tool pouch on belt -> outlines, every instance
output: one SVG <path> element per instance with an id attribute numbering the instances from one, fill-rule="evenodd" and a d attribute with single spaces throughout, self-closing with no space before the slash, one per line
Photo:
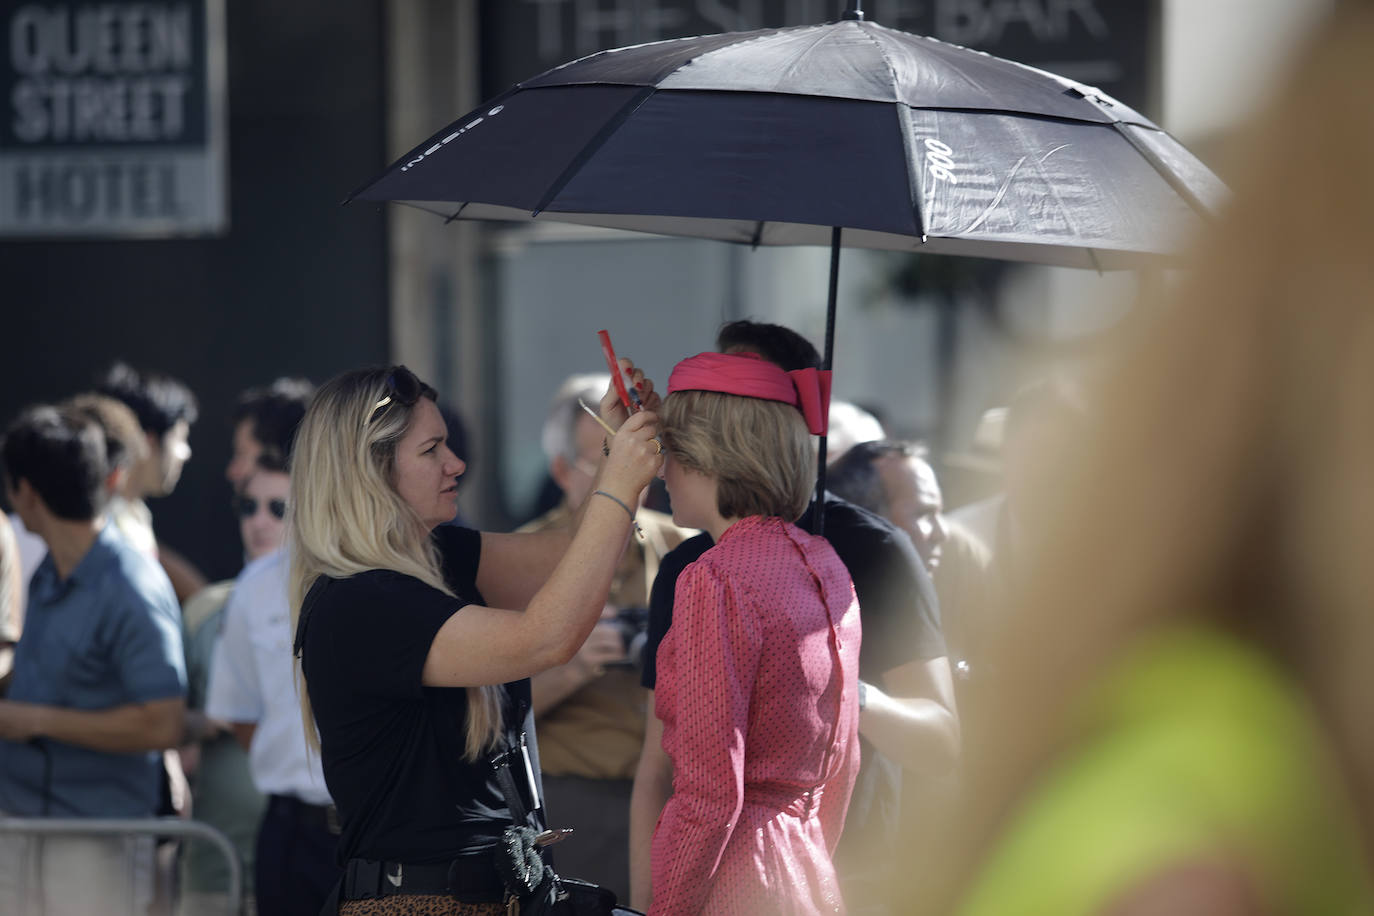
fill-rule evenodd
<path id="1" fill-rule="evenodd" d="M 517 759 L 523 763 L 535 808 L 538 807 L 537 793 L 527 752 L 525 735 L 521 734 L 516 741 L 509 741 L 506 749 L 492 756 L 491 761 L 499 785 L 511 814 L 513 824 L 504 831 L 502 841 L 494 851 L 496 869 L 504 884 L 510 900 L 508 911 L 519 916 L 611 916 L 612 912 L 631 913 L 635 911 L 618 908 L 616 895 L 610 890 L 588 882 L 557 876 L 541 847 L 559 832 L 545 830 L 542 818 L 537 811 L 532 815 L 522 798 L 513 771 L 513 764 Z"/>

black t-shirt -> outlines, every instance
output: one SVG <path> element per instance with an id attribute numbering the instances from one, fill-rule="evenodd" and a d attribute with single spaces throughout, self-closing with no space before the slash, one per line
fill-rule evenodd
<path id="1" fill-rule="evenodd" d="M 946 654 L 933 584 L 908 536 L 888 521 L 856 505 L 827 492 L 824 535 L 849 570 L 859 603 L 863 635 L 860 662 L 860 678 L 882 687 L 884 673 L 913 661 L 937 658 Z M 643 687 L 656 688 L 656 653 L 671 623 L 676 580 L 682 571 L 714 544 L 709 534 L 703 533 L 680 544 L 663 558 L 651 590 L 649 623 L 642 678 Z M 809 507 L 797 524 L 809 532 L 814 507 Z"/>
<path id="2" fill-rule="evenodd" d="M 826 492 L 824 535 L 850 572 L 859 604 L 862 633 L 860 678 L 884 688 L 883 674 L 913 661 L 938 658 L 947 654 L 933 584 L 908 536 L 884 518 Z M 861 765 L 847 812 L 845 827 L 835 858 L 850 891 L 860 882 L 883 894 L 889 889 L 890 844 L 900 833 L 901 768 L 861 738 Z M 676 581 L 683 570 L 713 545 L 710 535 L 703 533 L 680 544 L 663 559 L 651 590 L 650 615 L 642 681 L 647 689 L 655 689 L 657 650 L 671 624 Z M 797 523 L 809 532 L 814 503 Z"/>
<path id="3" fill-rule="evenodd" d="M 423 666 L 434 637 L 446 621 L 468 603 L 485 604 L 474 583 L 480 555 L 480 534 L 470 529 L 441 527 L 434 533 L 444 560 L 444 578 L 459 598 L 450 597 L 409 576 L 386 570 L 373 570 L 344 579 L 318 578 L 304 602 L 309 614 L 303 637 L 302 665 L 321 740 L 324 777 L 342 819 L 339 859 L 362 858 L 421 864 L 443 861 L 492 848 L 511 819 L 486 756 L 472 763 L 464 760 L 467 711 L 466 689 L 426 687 L 421 682 Z M 528 679 L 504 685 L 506 723 L 523 719 L 531 704 Z"/>

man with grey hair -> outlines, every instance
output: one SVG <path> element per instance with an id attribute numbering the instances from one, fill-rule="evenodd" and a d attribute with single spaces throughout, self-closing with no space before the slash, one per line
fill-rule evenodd
<path id="1" fill-rule="evenodd" d="M 877 440 L 855 444 L 828 469 L 827 486 L 837 495 L 889 520 L 910 537 L 926 569 L 933 574 L 940 564 L 942 547 L 947 537 L 947 528 L 942 515 L 943 507 L 942 493 L 934 471 L 926 459 L 929 451 L 921 444 L 892 440 Z"/>
<path id="2" fill-rule="evenodd" d="M 564 495 L 564 503 L 576 507 L 582 504 L 590 490 L 600 458 L 604 430 L 581 408 L 581 403 L 596 407 L 610 383 L 610 376 L 603 372 L 570 375 L 562 384 L 551 402 L 547 417 L 541 431 L 541 445 L 548 461 L 550 476 Z"/>
<path id="3" fill-rule="evenodd" d="M 639 653 L 643 646 L 649 591 L 663 555 L 695 532 L 678 528 L 666 514 L 639 507 L 635 515 L 644 538 L 632 537 L 614 577 L 602 618 L 572 661 L 532 677 L 533 708 L 539 725 L 539 747 L 549 823 L 576 830 L 556 851 L 560 873 L 610 887 L 624 901 L 629 893 L 628 832 L 632 781 L 644 739 L 646 691 L 639 683 Z M 607 374 L 581 374 L 568 377 L 552 400 L 541 438 L 551 476 L 564 495 L 560 505 L 520 529 L 534 531 L 568 524 L 590 494 L 603 453 L 604 430 L 577 403 L 597 404 L 610 383 Z"/>
<path id="4" fill-rule="evenodd" d="M 857 444 L 885 438 L 886 433 L 877 417 L 867 410 L 853 403 L 841 400 L 832 400 L 829 409 L 827 436 L 827 466 L 832 466 Z"/>

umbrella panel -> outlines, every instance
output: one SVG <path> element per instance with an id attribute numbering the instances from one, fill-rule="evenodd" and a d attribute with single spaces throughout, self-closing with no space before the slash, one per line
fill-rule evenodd
<path id="1" fill-rule="evenodd" d="M 1177 180 L 1172 183 L 1181 195 L 1195 201 L 1196 209 L 1215 214 L 1229 197 L 1229 190 L 1221 180 L 1204 164 L 1173 137 L 1163 131 L 1123 124 L 1122 129 L 1125 134 L 1159 160 L 1167 172 Z"/>
<path id="2" fill-rule="evenodd" d="M 780 30 L 707 51 L 656 83 L 660 89 L 671 90 L 749 91 L 836 98 L 893 103 L 901 97 L 890 61 L 884 58 L 882 44 L 874 39 L 872 31 L 851 23 Z"/>
<path id="3" fill-rule="evenodd" d="M 865 23 L 865 29 L 884 46 L 883 60 L 890 65 L 898 99 L 913 107 L 997 111 L 1106 123 L 1117 120 L 1148 125 L 1152 123 L 1130 107 L 1094 89 L 1045 71 L 939 40 Z"/>
<path id="4" fill-rule="evenodd" d="M 903 103 L 916 107 L 1010 111 L 1107 123 L 1118 120 L 1149 125 L 1149 121 L 1134 110 L 1087 87 L 1031 67 L 1004 60 L 954 44 L 886 28 L 871 22 L 847 21 L 805 27 L 720 34 L 664 41 L 603 52 L 552 69 L 520 84 L 522 88 L 580 85 L 614 84 L 674 90 L 761 92 Z"/>
<path id="5" fill-rule="evenodd" d="M 568 85 L 614 84 L 640 86 L 655 86 L 658 81 L 701 55 L 754 38 L 775 34 L 776 30 L 765 29 L 746 32 L 734 32 L 665 40 L 603 51 L 564 64 L 521 82 L 519 86 L 524 89 Z"/>
<path id="6" fill-rule="evenodd" d="M 1152 249 L 1199 224 L 1192 207 L 1115 126 L 983 112 L 917 111 L 910 112 L 913 169 L 920 183 L 921 209 L 929 236 L 1012 243 L 1062 245 L 1096 249 Z"/>
<path id="7" fill-rule="evenodd" d="M 465 201 L 494 202 L 534 212 L 548 189 L 556 185 L 568 166 L 642 91 L 632 87 L 597 86 L 593 87 L 559 87 L 498 98 L 436 133 L 390 167 L 384 175 L 354 195 L 355 199 L 384 201 L 417 199 L 452 201 L 442 212 L 451 216 Z"/>
<path id="8" fill-rule="evenodd" d="M 893 193 L 911 186 L 898 118 L 892 105 L 819 98 L 747 93 L 660 92 L 653 95 L 593 156 L 545 208 L 548 212 L 593 212 L 738 220 L 759 223 L 784 222 L 853 227 L 887 233 L 920 234 L 909 193 Z"/>

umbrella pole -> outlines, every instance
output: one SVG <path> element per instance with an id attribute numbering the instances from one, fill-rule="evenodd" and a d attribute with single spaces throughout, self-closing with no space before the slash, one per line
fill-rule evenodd
<path id="1" fill-rule="evenodd" d="M 833 355 L 841 234 L 841 227 L 832 227 L 831 252 L 825 338 L 824 343 L 823 370 L 831 370 L 833 366 Z M 816 502 L 812 530 L 814 534 L 823 535 L 824 531 L 827 436 L 823 434 L 819 438 L 818 455 L 818 471 L 816 493 Z M 828 428 L 828 414 L 829 404 L 827 400 L 826 406 Z"/>

